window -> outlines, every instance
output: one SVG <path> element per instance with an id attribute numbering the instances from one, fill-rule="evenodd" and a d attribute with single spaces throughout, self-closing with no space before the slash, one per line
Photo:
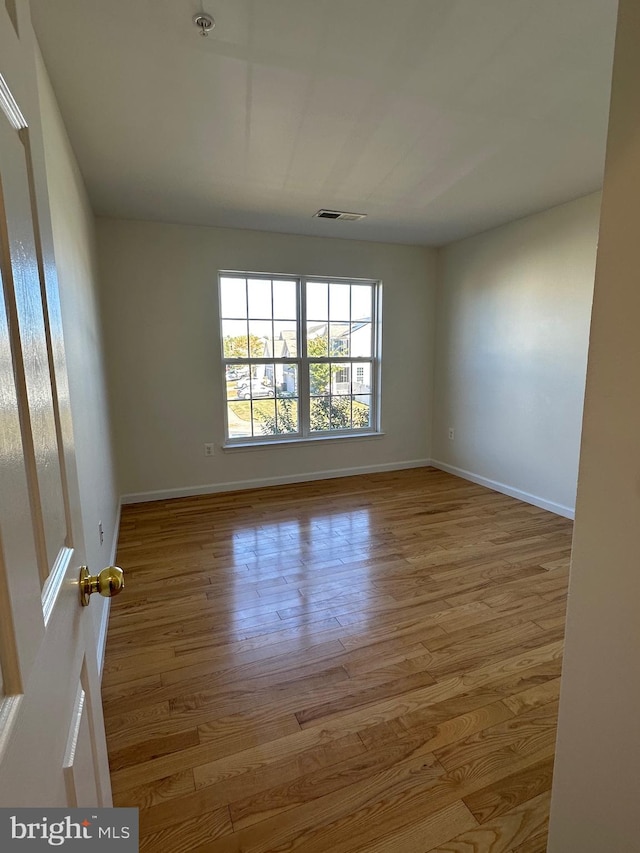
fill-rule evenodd
<path id="1" fill-rule="evenodd" d="M 223 356 L 227 444 L 236 444 L 358 435 L 379 432 L 379 323 L 380 283 L 370 281 L 310 278 L 222 272 L 219 277 L 221 332 Z"/>

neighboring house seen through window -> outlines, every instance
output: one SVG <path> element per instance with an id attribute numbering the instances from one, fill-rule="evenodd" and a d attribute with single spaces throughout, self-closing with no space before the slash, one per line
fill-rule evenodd
<path id="1" fill-rule="evenodd" d="M 219 274 L 221 334 L 223 354 L 227 444 L 236 444 L 359 435 L 379 432 L 379 397 L 380 283 L 372 281 L 283 276 L 224 272 Z"/>

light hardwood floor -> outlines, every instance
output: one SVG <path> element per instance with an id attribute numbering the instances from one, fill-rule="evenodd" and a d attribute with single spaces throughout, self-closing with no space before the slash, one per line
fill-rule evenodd
<path id="1" fill-rule="evenodd" d="M 112 603 L 103 692 L 115 806 L 140 806 L 141 851 L 163 853 L 297 850 L 301 853 L 482 853 L 541 853 L 545 850 L 556 723 L 572 524 L 565 519 L 431 468 L 128 506 L 123 509 L 118 560 L 126 572 L 126 591 Z"/>

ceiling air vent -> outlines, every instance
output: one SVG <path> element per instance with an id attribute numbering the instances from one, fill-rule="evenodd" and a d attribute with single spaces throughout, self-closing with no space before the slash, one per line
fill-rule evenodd
<path id="1" fill-rule="evenodd" d="M 333 220 L 356 221 L 365 218 L 367 214 L 331 210 L 323 209 L 319 209 L 313 216 L 317 218 L 331 219 Z"/>

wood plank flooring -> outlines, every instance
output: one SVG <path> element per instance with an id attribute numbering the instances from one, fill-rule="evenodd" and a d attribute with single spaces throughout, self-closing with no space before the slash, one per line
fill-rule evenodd
<path id="1" fill-rule="evenodd" d="M 124 507 L 117 560 L 126 572 L 126 591 L 113 602 L 102 687 L 115 806 L 140 806 L 141 850 L 147 853 L 263 853 L 293 849 L 305 853 L 542 853 L 546 846 L 572 525 L 565 519 L 433 469 L 411 470 Z"/>

